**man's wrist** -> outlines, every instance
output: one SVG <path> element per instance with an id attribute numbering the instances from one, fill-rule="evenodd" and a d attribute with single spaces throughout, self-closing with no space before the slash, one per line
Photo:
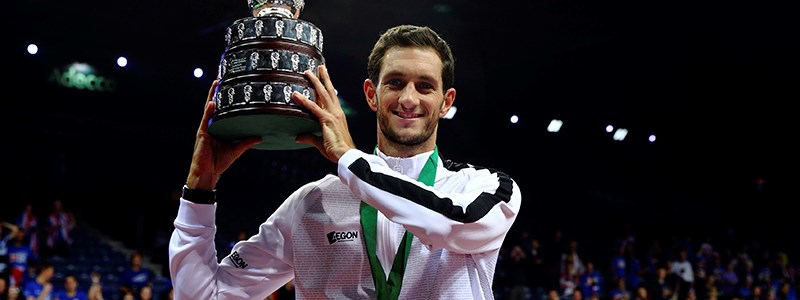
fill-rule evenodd
<path id="1" fill-rule="evenodd" d="M 182 199 L 198 204 L 214 204 L 216 201 L 216 189 L 211 190 L 195 189 L 188 188 L 188 185 L 183 185 L 181 197 Z"/>
<path id="2" fill-rule="evenodd" d="M 185 184 L 188 188 L 192 189 L 201 190 L 212 190 L 215 188 L 218 178 L 211 177 L 206 174 L 202 173 L 198 175 L 193 175 L 197 172 L 191 171 L 187 178 Z"/>

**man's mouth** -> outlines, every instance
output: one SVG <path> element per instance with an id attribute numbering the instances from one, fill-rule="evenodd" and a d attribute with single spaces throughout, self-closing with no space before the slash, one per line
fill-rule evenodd
<path id="1" fill-rule="evenodd" d="M 423 114 L 416 113 L 410 112 L 394 112 L 394 114 L 400 117 L 405 119 L 418 118 L 423 116 Z"/>

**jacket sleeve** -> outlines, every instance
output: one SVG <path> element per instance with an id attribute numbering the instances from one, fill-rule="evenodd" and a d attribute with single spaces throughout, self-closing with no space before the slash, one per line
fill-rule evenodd
<path id="1" fill-rule="evenodd" d="M 294 277 L 291 227 L 302 212 L 301 201 L 313 189 L 314 185 L 308 184 L 295 192 L 261 225 L 257 234 L 244 241 L 238 242 L 227 256 L 218 262 L 214 240 L 216 231 L 215 218 L 216 205 L 197 204 L 181 199 L 169 246 L 169 267 L 173 285 L 175 299 L 264 299 Z"/>
<path id="2" fill-rule="evenodd" d="M 495 250 L 500 248 L 519 211 L 521 201 L 520 190 L 516 182 L 504 173 L 493 170 L 466 165 L 456 166 L 457 171 L 446 179 L 447 183 L 439 183 L 440 178 L 437 174 L 436 187 L 449 186 L 445 190 L 427 186 L 411 178 L 391 170 L 381 158 L 354 149 L 345 153 L 338 162 L 338 176 L 361 200 L 381 211 L 390 220 L 402 225 L 430 248 L 444 248 L 457 253 L 472 254 Z M 442 170 L 441 163 L 436 173 Z"/>

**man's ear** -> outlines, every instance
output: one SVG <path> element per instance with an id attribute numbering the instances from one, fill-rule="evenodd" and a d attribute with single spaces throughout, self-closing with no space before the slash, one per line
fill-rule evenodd
<path id="1" fill-rule="evenodd" d="M 377 111 L 377 105 L 376 88 L 372 81 L 370 79 L 366 79 L 364 82 L 363 87 L 365 97 L 368 104 L 373 111 Z"/>
<path id="2" fill-rule="evenodd" d="M 455 100 L 456 92 L 455 88 L 451 88 L 446 91 L 442 105 L 440 110 L 439 117 L 442 118 L 447 115 Z"/>

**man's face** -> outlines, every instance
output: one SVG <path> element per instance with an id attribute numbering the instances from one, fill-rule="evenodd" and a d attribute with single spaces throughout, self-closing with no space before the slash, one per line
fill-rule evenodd
<path id="1" fill-rule="evenodd" d="M 77 289 L 78 283 L 76 278 L 71 276 L 67 277 L 65 279 L 64 285 L 66 290 L 70 291 L 74 291 Z"/>
<path id="2" fill-rule="evenodd" d="M 380 74 L 375 97 L 377 101 L 374 105 L 378 119 L 380 134 L 391 142 L 403 145 L 412 146 L 421 144 L 429 140 L 436 132 L 438 121 L 447 111 L 442 109 L 445 98 L 442 85 L 442 64 L 440 58 L 432 49 L 420 48 L 391 48 L 386 52 Z"/>
<path id="3" fill-rule="evenodd" d="M 45 279 L 49 281 L 54 276 L 55 272 L 55 268 L 53 267 L 48 267 L 43 269 L 42 269 L 41 273 Z"/>

